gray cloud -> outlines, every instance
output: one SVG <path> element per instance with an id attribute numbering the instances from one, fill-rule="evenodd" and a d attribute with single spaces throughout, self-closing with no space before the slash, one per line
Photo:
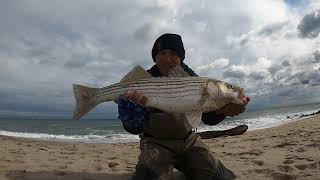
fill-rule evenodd
<path id="1" fill-rule="evenodd" d="M 134 32 L 134 36 L 137 40 L 138 41 L 144 41 L 148 40 L 152 38 L 155 31 L 153 28 L 154 24 L 155 23 L 149 23 L 145 24 L 139 28 Z"/>
<path id="2" fill-rule="evenodd" d="M 320 51 L 318 50 L 316 50 L 313 54 L 313 62 L 315 63 L 319 63 L 320 61 Z"/>
<path id="3" fill-rule="evenodd" d="M 279 22 L 277 23 L 269 24 L 260 29 L 257 33 L 258 35 L 263 36 L 269 36 L 280 31 L 287 25 L 288 25 L 289 22 Z"/>
<path id="4" fill-rule="evenodd" d="M 289 22 L 287 21 L 283 22 L 277 22 L 269 24 L 263 26 L 253 30 L 248 33 L 243 35 L 237 40 L 241 46 L 245 46 L 257 37 L 261 38 L 266 37 L 276 37 L 280 35 L 278 34 L 281 34 L 285 27 L 289 25 Z"/>
<path id="5" fill-rule="evenodd" d="M 290 62 L 287 60 L 286 60 L 282 62 L 282 66 L 290 66 Z"/>
<path id="6" fill-rule="evenodd" d="M 306 38 L 316 38 L 318 35 L 320 31 L 320 10 L 316 10 L 311 13 L 306 15 L 305 15 L 297 27 L 298 30 L 301 37 Z"/>
<path id="7" fill-rule="evenodd" d="M 223 72 L 223 77 L 226 78 L 232 78 L 241 79 L 245 77 L 246 76 L 245 72 L 244 72 L 240 70 L 236 70 L 228 69 Z"/>
<path id="8" fill-rule="evenodd" d="M 268 68 L 268 72 L 270 72 L 272 76 L 274 76 L 283 68 L 280 66 L 272 66 Z"/>
<path id="9" fill-rule="evenodd" d="M 73 60 L 67 61 L 64 65 L 65 67 L 70 68 L 79 68 L 85 66 L 88 62 L 90 60 L 86 60 L 84 59 L 82 60 Z"/>
<path id="10" fill-rule="evenodd" d="M 255 80 L 263 80 L 265 77 L 265 75 L 261 73 L 257 72 L 253 72 L 249 74 L 249 78 Z"/>
<path id="11" fill-rule="evenodd" d="M 296 23 L 292 29 L 295 20 L 286 18 L 296 14 L 287 11 L 282 1 L 272 4 L 268 0 L 254 1 L 188 1 L 118 1 L 82 0 L 65 2 L 61 0 L 46 2 L 38 0 L 31 0 L 27 2 L 13 0 L 0 2 L 0 99 L 0 107 L 2 111 L 10 112 L 14 111 L 21 112 L 46 112 L 72 114 L 74 103 L 72 88 L 73 83 L 94 87 L 100 87 L 117 82 L 135 65 L 140 65 L 148 69 L 153 63 L 151 56 L 151 50 L 154 40 L 163 33 L 172 32 L 181 34 L 185 43 L 186 53 L 185 62 L 193 68 L 210 65 L 213 59 L 226 58 L 228 62 L 225 67 L 214 67 L 208 66 L 203 73 L 209 76 L 242 84 L 257 98 L 261 95 L 273 97 L 277 97 L 276 88 L 285 89 L 286 86 L 293 86 L 315 87 L 319 85 L 318 71 L 312 69 L 314 64 L 319 63 L 319 52 L 315 50 L 303 49 L 306 42 L 296 38 Z M 97 113 L 115 112 L 115 105 L 107 102 L 108 111 L 103 105 Z M 278 10 L 271 16 L 265 16 L 273 9 Z M 315 52 L 312 54 L 303 54 L 303 52 Z M 236 65 L 242 68 L 231 68 Z M 262 58 L 267 61 L 258 62 Z M 314 47 L 308 43 L 308 47 Z"/>

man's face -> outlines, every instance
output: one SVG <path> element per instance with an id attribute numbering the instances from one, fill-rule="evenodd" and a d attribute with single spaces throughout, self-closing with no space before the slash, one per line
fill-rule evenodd
<path id="1" fill-rule="evenodd" d="M 169 71 L 174 67 L 176 66 L 180 66 L 181 59 L 180 58 L 176 52 L 171 50 L 161 50 L 163 51 L 159 51 L 156 56 L 156 64 L 160 71 L 164 76 L 167 76 Z"/>

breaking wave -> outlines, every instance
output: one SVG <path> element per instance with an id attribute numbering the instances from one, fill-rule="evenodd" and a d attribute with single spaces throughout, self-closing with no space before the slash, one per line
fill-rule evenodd
<path id="1" fill-rule="evenodd" d="M 140 138 L 136 135 L 124 134 L 117 134 L 97 135 L 92 134 L 84 135 L 62 135 L 64 134 L 58 135 L 53 134 L 37 133 L 18 132 L 4 131 L 0 131 L 0 135 L 16 137 L 28 138 L 41 139 L 49 140 L 62 141 L 74 142 L 95 143 L 121 143 L 134 142 L 138 142 Z"/>

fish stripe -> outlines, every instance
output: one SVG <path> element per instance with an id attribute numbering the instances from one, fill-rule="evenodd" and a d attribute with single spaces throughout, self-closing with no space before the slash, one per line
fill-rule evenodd
<path id="1" fill-rule="evenodd" d="M 114 88 L 101 90 L 99 91 L 100 93 L 113 91 L 123 89 L 142 89 L 140 90 L 149 89 L 155 89 L 159 91 L 162 90 L 168 90 L 166 89 L 172 90 L 172 88 L 179 89 L 184 88 L 188 88 L 199 87 L 203 84 L 191 84 L 175 85 L 166 85 L 162 84 L 162 85 L 155 86 L 153 85 L 145 86 L 125 86 Z"/>
<path id="2" fill-rule="evenodd" d="M 140 87 L 132 88 L 123 88 L 115 90 L 110 91 L 98 92 L 99 93 L 95 96 L 98 98 L 107 94 L 121 94 L 126 90 L 130 90 L 128 89 L 135 90 L 142 92 L 144 94 L 152 94 L 156 95 L 167 94 L 180 94 L 182 95 L 183 93 L 195 91 L 198 93 L 203 90 L 202 89 L 202 88 L 198 86 L 199 87 L 194 88 L 186 87 L 183 89 L 175 89 L 169 88 L 161 89 L 154 87 L 156 88 L 138 88 Z M 166 90 L 168 91 L 165 91 Z"/>
<path id="3" fill-rule="evenodd" d="M 120 86 L 137 85 L 141 86 L 142 84 L 143 86 L 150 85 L 154 85 L 158 84 L 163 85 L 163 83 L 173 85 L 187 84 L 194 83 L 202 83 L 205 81 L 202 79 L 197 80 L 191 79 L 177 79 L 167 78 L 170 80 L 166 80 L 166 78 L 159 78 L 159 80 L 158 81 L 154 81 L 153 79 L 140 80 L 135 82 L 117 83 L 100 89 L 102 89 L 102 90 Z"/>
<path id="4" fill-rule="evenodd" d="M 164 89 L 181 88 L 195 86 L 199 86 L 203 84 L 205 82 L 203 81 L 198 81 L 194 82 L 185 82 L 176 84 L 170 83 L 164 83 L 166 82 L 158 83 L 149 83 L 131 84 L 125 85 L 127 84 L 118 83 L 117 86 L 112 87 L 110 86 L 101 89 L 100 92 L 111 91 L 119 89 L 133 88 L 140 87 L 150 88 L 155 87 L 159 90 L 159 88 Z"/>

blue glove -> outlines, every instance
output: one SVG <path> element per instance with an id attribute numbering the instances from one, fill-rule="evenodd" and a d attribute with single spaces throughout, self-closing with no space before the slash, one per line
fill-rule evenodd
<path id="1" fill-rule="evenodd" d="M 119 117 L 118 117 L 122 122 L 124 129 L 128 132 L 132 134 L 139 134 L 144 132 L 144 128 L 147 120 L 148 118 L 149 110 L 144 106 L 127 99 L 122 95 L 120 95 L 118 101 L 118 111 Z"/>

